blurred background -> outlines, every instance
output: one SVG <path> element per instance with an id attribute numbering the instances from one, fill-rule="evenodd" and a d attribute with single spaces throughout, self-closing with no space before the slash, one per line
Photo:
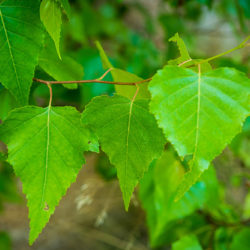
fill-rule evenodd
<path id="1" fill-rule="evenodd" d="M 28 212 L 25 199 L 21 192 L 21 183 L 14 176 L 11 168 L 5 161 L 4 157 L 0 152 L 0 250 L 93 250 L 119 249 L 132 250 L 163 249 L 186 249 L 189 244 L 192 249 L 250 249 L 250 191 L 250 119 L 247 119 L 243 130 L 214 162 L 212 167 L 178 204 L 173 203 L 173 193 L 179 181 L 171 177 L 171 173 L 185 167 L 185 163 L 181 163 L 170 145 L 166 145 L 166 150 L 161 159 L 152 163 L 148 174 L 146 174 L 133 196 L 129 212 L 125 212 L 121 194 L 116 176 L 116 169 L 110 164 L 106 155 L 102 151 L 99 155 L 92 153 L 86 154 L 87 163 L 81 171 L 77 179 L 60 203 L 46 228 L 33 246 L 28 246 Z M 250 5 L 249 0 L 86 0 L 71 0 L 71 17 L 63 16 L 63 22 L 61 46 L 63 54 L 72 58 L 85 69 L 83 79 L 94 79 L 99 77 L 105 72 L 95 42 L 100 42 L 113 65 L 144 78 L 150 77 L 169 60 L 178 57 L 179 53 L 175 43 L 167 41 L 177 32 L 184 41 L 192 58 L 206 58 L 235 47 L 249 35 Z M 113 95 L 114 89 L 113 85 L 95 84 L 84 84 L 73 90 L 60 86 L 53 86 L 53 105 L 72 105 L 81 111 L 94 96 L 104 94 Z M 226 66 L 235 68 L 249 75 L 249 49 L 244 48 L 210 63 L 214 67 Z M 32 87 L 30 103 L 42 106 L 47 106 L 49 94 L 47 87 L 34 82 Z M 16 106 L 14 101 L 0 85 L 0 100 L 7 104 L 0 107 L 0 120 L 5 118 L 9 110 Z M 36 71 L 37 76 L 43 79 L 51 79 L 39 66 Z M 0 144 L 0 151 L 5 151 L 4 146 Z M 105 80 L 111 80 L 111 76 L 107 76 Z"/>

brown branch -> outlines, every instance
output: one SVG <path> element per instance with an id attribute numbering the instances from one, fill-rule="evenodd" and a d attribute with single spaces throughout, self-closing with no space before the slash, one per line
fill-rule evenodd
<path id="1" fill-rule="evenodd" d="M 87 83 L 100 83 L 105 84 L 122 85 L 131 85 L 136 86 L 134 85 L 140 84 L 151 81 L 152 79 L 153 78 L 149 78 L 141 81 L 135 82 L 123 82 L 105 81 L 97 79 L 91 80 L 87 80 L 69 81 L 49 81 L 36 78 L 33 78 L 33 81 L 48 85 L 49 84 L 71 84 L 78 83 L 76 84 Z"/>

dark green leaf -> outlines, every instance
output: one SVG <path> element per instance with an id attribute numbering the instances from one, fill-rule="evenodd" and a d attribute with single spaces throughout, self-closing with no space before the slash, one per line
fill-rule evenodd
<path id="1" fill-rule="evenodd" d="M 39 66 L 47 73 L 56 80 L 59 81 L 65 81 L 82 80 L 84 74 L 83 71 L 83 67 L 70 57 L 62 55 L 61 61 L 60 59 L 59 59 L 55 49 L 54 45 L 51 40 L 52 39 L 47 39 L 44 47 L 40 54 L 39 59 Z M 75 89 L 77 88 L 77 84 L 64 84 L 64 86 L 70 89 Z"/>
<path id="2" fill-rule="evenodd" d="M 26 105 L 28 102 L 29 92 L 38 58 L 38 54 L 43 41 L 43 32 L 40 24 L 39 13 L 39 8 L 40 0 L 27 0 L 23 1 L 17 0 L 5 0 L 0 5 L 0 46 L 1 50 L 0 65 L 0 81 L 12 94 L 20 105 Z"/>
<path id="3" fill-rule="evenodd" d="M 196 236 L 194 235 L 189 235 L 182 238 L 176 242 L 172 245 L 172 250 L 202 250 L 202 248 Z"/>
<path id="4" fill-rule="evenodd" d="M 56 0 L 43 0 L 40 6 L 40 16 L 43 23 L 46 29 L 53 40 L 55 44 L 58 55 L 61 60 L 60 47 L 60 38 L 62 19 L 62 13 L 60 3 Z"/>
<path id="5" fill-rule="evenodd" d="M 100 43 L 96 41 L 96 45 L 99 51 L 102 61 L 103 67 L 104 69 L 108 69 L 112 68 L 113 69 L 111 72 L 114 81 L 117 82 L 138 82 L 143 80 L 143 79 L 129 72 L 119 69 L 113 67 L 108 58 Z M 115 85 L 116 93 L 122 96 L 124 96 L 130 99 L 132 99 L 136 91 L 136 86 L 125 86 Z M 142 83 L 144 84 L 139 85 L 139 91 L 137 96 L 136 99 L 144 98 L 148 98 L 151 96 L 150 95 L 147 89 L 148 84 L 146 83 Z"/>

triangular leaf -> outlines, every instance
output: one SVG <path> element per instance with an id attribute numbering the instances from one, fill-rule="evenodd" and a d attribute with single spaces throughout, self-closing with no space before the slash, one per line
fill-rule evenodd
<path id="1" fill-rule="evenodd" d="M 45 45 L 40 54 L 39 59 L 39 66 L 47 73 L 56 80 L 59 81 L 67 81 L 80 80 L 82 79 L 84 74 L 83 71 L 83 67 L 70 57 L 62 55 L 62 59 L 60 60 L 57 55 L 56 52 L 54 45 L 49 37 L 46 41 Z M 78 85 L 76 84 L 64 84 L 65 87 L 71 89 L 76 89 Z"/>
<path id="2" fill-rule="evenodd" d="M 128 209 L 130 199 L 133 191 L 139 180 L 147 169 L 152 160 L 160 156 L 165 141 L 161 131 L 157 125 L 153 115 L 148 112 L 148 101 L 144 100 L 132 101 L 124 97 L 117 95 L 113 97 L 109 97 L 105 96 L 94 98 L 84 111 L 82 121 L 90 126 L 99 138 L 102 149 L 109 157 L 112 164 L 117 167 L 118 176 L 125 204 L 126 209 Z"/>
<path id="3" fill-rule="evenodd" d="M 30 87 L 32 83 L 32 79 L 37 62 L 39 51 L 43 41 L 43 31 L 40 24 L 39 13 L 39 7 L 40 1 L 36 0 L 27 0 L 23 1 L 17 0 L 7 0 L 0 3 L 0 46 L 1 50 L 0 65 L 0 81 L 12 94 L 20 105 L 26 105 L 28 102 Z"/>
<path id="4" fill-rule="evenodd" d="M 23 185 L 23 191 L 26 195 L 28 201 L 30 224 L 30 243 L 32 244 L 49 220 L 60 200 L 72 182 L 74 182 L 79 171 L 84 163 L 83 152 L 90 149 L 88 141 L 90 137 L 88 130 L 83 127 L 80 121 L 80 113 L 73 108 L 69 107 L 52 107 L 44 108 L 29 106 L 13 110 L 5 121 L 0 127 L 0 139 L 8 145 L 8 161 L 14 168 L 16 175 L 20 177 Z"/>
<path id="5" fill-rule="evenodd" d="M 104 50 L 99 42 L 96 42 L 96 45 L 99 51 L 104 69 L 108 69 L 113 68 L 111 72 L 114 81 L 117 82 L 138 82 L 144 80 L 136 75 L 118 68 L 114 68 L 110 62 Z M 115 89 L 117 94 L 124 96 L 130 99 L 132 99 L 136 90 L 136 86 L 127 86 L 115 85 Z M 139 91 L 137 96 L 136 99 L 144 98 L 148 98 L 151 96 L 150 95 L 147 88 L 148 84 L 146 83 L 142 83 L 144 84 L 139 85 Z"/>
<path id="6" fill-rule="evenodd" d="M 222 152 L 226 145 L 230 143 L 234 136 L 241 131 L 242 124 L 250 112 L 250 80 L 242 73 L 234 69 L 226 68 L 219 68 L 215 70 L 204 73 L 194 71 L 175 66 L 167 66 L 158 72 L 150 83 L 149 89 L 152 95 L 151 110 L 154 113 L 159 124 L 163 129 L 166 137 L 174 146 L 181 158 L 182 157 L 191 156 L 190 166 L 191 170 L 184 178 L 183 184 L 180 187 L 177 196 L 178 199 L 184 194 L 197 179 L 204 170 L 207 169 L 213 159 Z"/>
<path id="7" fill-rule="evenodd" d="M 59 2 L 55 0 L 43 0 L 40 6 L 40 16 L 43 23 L 46 29 L 53 40 L 55 44 L 58 55 L 61 60 L 60 47 L 60 38 L 62 19 L 62 12 L 61 7 Z"/>

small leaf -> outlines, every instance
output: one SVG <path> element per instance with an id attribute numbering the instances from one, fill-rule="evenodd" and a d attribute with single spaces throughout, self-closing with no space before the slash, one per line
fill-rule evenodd
<path id="1" fill-rule="evenodd" d="M 138 82 L 143 80 L 143 79 L 129 72 L 119 69 L 113 67 L 108 58 L 100 43 L 96 41 L 96 45 L 99 51 L 104 69 L 108 69 L 113 68 L 111 72 L 114 81 L 117 82 Z M 132 99 L 136 90 L 136 86 L 127 86 L 115 85 L 115 89 L 117 94 L 124 96 L 130 99 Z M 151 96 L 150 95 L 147 89 L 148 85 L 147 83 L 142 83 L 144 84 L 139 85 L 139 91 L 137 96 L 136 99 L 144 98 L 148 98 Z"/>
<path id="2" fill-rule="evenodd" d="M 83 152 L 90 149 L 88 142 L 90 137 L 89 131 L 82 126 L 80 120 L 80 114 L 73 108 L 69 107 L 43 108 L 31 106 L 20 108 L 12 111 L 8 117 L 0 127 L 0 139 L 8 145 L 8 161 L 14 168 L 16 175 L 21 179 L 23 186 L 23 191 L 26 195 L 28 201 L 30 224 L 30 244 L 33 243 L 49 220 L 61 198 L 66 192 L 72 182 L 74 182 L 79 171 L 84 163 Z"/>
<path id="3" fill-rule="evenodd" d="M 177 194 L 176 199 L 180 198 L 195 182 L 203 171 L 207 169 L 214 158 L 221 153 L 223 149 L 227 146 L 236 134 L 240 132 L 244 121 L 250 112 L 250 80 L 242 73 L 234 69 L 226 68 L 219 68 L 215 70 L 204 73 L 199 72 L 197 73 L 191 70 L 175 66 L 167 66 L 158 72 L 150 83 L 149 88 L 152 96 L 152 100 L 150 106 L 153 113 L 158 121 L 160 127 L 163 128 L 166 138 L 173 144 L 180 157 L 191 156 L 190 167 L 191 171 L 186 174 Z"/>
<path id="4" fill-rule="evenodd" d="M 67 81 L 80 80 L 82 79 L 84 74 L 83 71 L 83 67 L 70 57 L 62 55 L 62 59 L 60 60 L 57 55 L 56 52 L 54 45 L 51 39 L 49 38 L 50 39 L 46 39 L 46 42 L 44 47 L 40 54 L 39 59 L 39 66 L 48 74 L 56 80 L 59 81 Z M 65 87 L 71 89 L 75 89 L 79 86 L 76 84 L 64 84 Z"/>
<path id="5" fill-rule="evenodd" d="M 60 37 L 62 20 L 62 16 L 61 7 L 59 2 L 55 0 L 43 0 L 40 6 L 40 16 L 43 23 L 46 29 L 53 40 L 55 44 L 58 55 L 61 60 L 60 47 Z"/>
<path id="6" fill-rule="evenodd" d="M 177 65 L 189 60 L 191 60 L 191 56 L 190 58 L 189 53 L 183 40 L 180 38 L 178 33 L 177 32 L 174 36 L 169 39 L 169 41 L 174 42 L 176 42 L 180 53 L 180 57 L 176 59 L 170 60 L 168 62 L 169 65 Z"/>
<path id="7" fill-rule="evenodd" d="M 116 95 L 117 96 L 111 97 L 103 96 L 94 98 L 84 111 L 82 119 L 83 123 L 92 128 L 99 138 L 102 149 L 109 157 L 111 163 L 116 167 L 126 209 L 128 209 L 129 204 L 132 193 L 139 180 L 147 170 L 149 165 L 154 159 L 159 157 L 162 152 L 164 143 L 164 137 L 160 129 L 159 129 L 153 116 L 148 110 L 148 101 L 144 100 L 132 101 L 124 97 Z"/>
<path id="8" fill-rule="evenodd" d="M 0 3 L 0 46 L 1 50 L 0 65 L 0 81 L 11 93 L 15 98 L 19 105 L 24 105 L 28 104 L 29 92 L 38 58 L 39 51 L 43 42 L 43 31 L 40 23 L 39 14 L 39 7 L 40 1 L 36 0 L 27 0 L 23 1 L 17 0 L 7 0 Z"/>
<path id="9" fill-rule="evenodd" d="M 69 19 L 71 16 L 71 10 L 70 5 L 68 0 L 60 0 L 62 6 L 66 13 Z"/>
<path id="10" fill-rule="evenodd" d="M 173 242 L 172 249 L 175 250 L 189 250 L 187 249 L 194 250 L 202 250 L 202 248 L 196 236 L 191 234 L 184 237 L 183 237 L 179 240 L 174 243 Z"/>

